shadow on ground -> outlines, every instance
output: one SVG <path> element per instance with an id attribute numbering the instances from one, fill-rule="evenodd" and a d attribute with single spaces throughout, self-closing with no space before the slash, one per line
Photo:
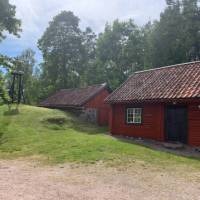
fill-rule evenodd
<path id="1" fill-rule="evenodd" d="M 69 129 L 69 128 L 79 132 L 84 132 L 82 133 L 92 135 L 101 134 L 107 134 L 108 132 L 108 128 L 106 127 L 99 127 L 95 124 L 94 124 L 80 120 L 77 116 L 71 113 L 66 114 L 65 112 L 66 117 L 59 116 L 46 118 L 41 122 L 48 128 L 54 130 L 65 130 Z"/>
<path id="2" fill-rule="evenodd" d="M 173 155 L 180 156 L 194 160 L 196 160 L 200 161 L 200 153 L 198 148 L 192 147 L 187 145 L 183 145 L 183 148 L 177 149 L 173 149 L 167 148 L 165 147 L 163 142 L 160 142 L 152 140 L 147 139 L 135 138 L 127 138 L 120 136 L 115 137 L 115 138 L 123 142 L 127 142 L 126 143 L 139 145 L 149 149 L 158 151 L 163 152 L 165 152 Z"/>
<path id="3" fill-rule="evenodd" d="M 19 110 L 17 109 L 13 109 L 6 111 L 2 114 L 4 114 L 4 116 L 9 116 L 18 115 L 19 114 Z"/>

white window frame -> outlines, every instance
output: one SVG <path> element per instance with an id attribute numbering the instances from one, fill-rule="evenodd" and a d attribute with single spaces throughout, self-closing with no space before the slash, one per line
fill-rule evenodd
<path id="1" fill-rule="evenodd" d="M 126 123 L 129 124 L 138 124 L 138 125 L 142 124 L 142 108 L 136 107 L 129 107 L 127 108 L 126 109 Z"/>

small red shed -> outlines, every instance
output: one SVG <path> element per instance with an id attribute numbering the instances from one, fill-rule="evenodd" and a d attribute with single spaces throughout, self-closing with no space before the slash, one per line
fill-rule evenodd
<path id="1" fill-rule="evenodd" d="M 196 146 L 200 146 L 200 61 L 198 62 L 194 62 L 176 65 L 149 70 L 137 72 L 130 76 L 127 81 L 120 86 L 120 87 L 107 97 L 106 102 L 111 105 L 111 109 L 109 122 L 110 132 L 115 135 L 121 135 L 146 138 L 162 141 L 174 141 Z"/>
<path id="2" fill-rule="evenodd" d="M 63 89 L 59 91 L 52 95 L 42 102 L 41 101 L 40 106 L 44 107 L 61 109 L 64 110 L 68 110 L 74 112 L 80 116 L 88 121 L 95 122 L 99 123 L 98 124 L 98 125 L 103 126 L 108 125 L 110 106 L 104 102 L 105 98 L 110 94 L 110 90 L 105 82 L 104 84 L 94 85 L 83 88 Z"/>

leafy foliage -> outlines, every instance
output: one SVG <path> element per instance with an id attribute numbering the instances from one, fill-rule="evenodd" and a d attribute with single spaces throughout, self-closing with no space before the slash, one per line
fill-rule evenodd
<path id="1" fill-rule="evenodd" d="M 88 59 L 93 56 L 93 45 L 89 42 L 95 37 L 89 28 L 84 32 L 81 31 L 79 27 L 79 19 L 71 12 L 63 11 L 52 19 L 54 20 L 50 22 L 48 27 L 40 40 L 39 39 L 38 45 L 43 54 L 44 62 L 42 65 L 43 69 L 43 77 L 42 75 L 44 89 L 46 92 L 50 92 L 54 91 L 59 88 L 76 87 L 81 84 L 81 76 L 86 68 Z"/>
<path id="2" fill-rule="evenodd" d="M 4 104 L 3 103 L 9 104 L 10 102 L 10 98 L 4 86 L 5 85 L 4 81 L 5 81 L 0 71 L 0 104 Z"/>
<path id="3" fill-rule="evenodd" d="M 16 14 L 15 7 L 16 6 L 11 5 L 8 0 L 0 0 L 0 42 L 4 39 L 5 39 L 4 31 L 8 31 L 9 33 L 19 37 L 19 34 L 17 34 L 21 31 L 20 27 L 21 25 L 21 21 L 20 20 L 15 18 L 15 12 Z M 15 59 L 13 59 L 6 56 L 0 54 L 0 69 L 3 67 L 7 69 L 8 70 L 12 70 L 17 62 L 19 62 Z M 7 103 L 11 102 L 10 101 L 9 96 L 5 88 L 4 83 L 4 79 L 3 75 L 0 70 L 0 102 Z"/>
<path id="4" fill-rule="evenodd" d="M 198 0 L 185 0 L 179 1 L 171 0 L 167 2 L 167 7 L 161 15 L 160 20 L 161 21 L 155 22 L 155 28 L 152 34 L 153 52 L 152 58 L 152 62 L 154 66 L 161 66 L 191 61 L 200 59 L 200 14 L 200 10 L 198 4 Z"/>
<path id="5" fill-rule="evenodd" d="M 21 30 L 21 21 L 19 19 L 15 18 L 16 10 L 15 11 L 16 7 L 15 6 L 10 4 L 8 0 L 0 0 L 0 42 L 3 39 L 5 39 L 5 35 L 3 33 L 4 31 L 8 31 L 9 33 L 19 37 L 19 34 L 18 34 Z"/>
<path id="6" fill-rule="evenodd" d="M 140 29 L 136 26 L 132 20 L 130 20 L 127 22 L 120 22 L 116 19 L 111 26 L 107 24 L 105 28 L 104 33 L 100 34 L 100 35 L 97 41 L 97 67 L 101 68 L 101 73 L 102 81 L 108 82 L 111 87 L 115 88 L 126 79 L 128 75 L 135 71 L 143 68 L 143 60 L 141 59 L 143 55 L 143 46 L 142 35 Z"/>

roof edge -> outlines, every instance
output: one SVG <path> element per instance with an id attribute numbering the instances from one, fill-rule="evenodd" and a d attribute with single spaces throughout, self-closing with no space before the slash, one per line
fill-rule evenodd
<path id="1" fill-rule="evenodd" d="M 107 83 L 105 82 L 103 83 L 90 85 L 82 87 L 68 88 L 63 88 L 57 91 L 57 92 L 62 91 L 68 90 L 72 90 L 85 89 L 89 87 L 97 86 L 101 87 L 102 85 L 102 87 L 107 85 Z"/>
<path id="2" fill-rule="evenodd" d="M 99 86 L 98 90 L 91 95 L 86 99 L 85 100 L 83 103 L 75 105 L 80 107 L 82 106 L 92 99 L 95 96 L 105 88 L 109 88 L 107 83 L 105 82 L 101 84 L 99 84 L 89 85 L 85 87 L 81 88 L 75 88 L 61 89 L 52 94 L 48 97 L 40 102 L 38 105 L 39 106 L 44 107 L 44 103 L 50 98 L 56 94 L 63 91 L 68 90 L 72 90 L 85 89 L 89 87 L 98 86 Z M 69 106 L 71 107 L 71 105 L 66 105 Z M 59 106 L 61 106 L 60 104 Z M 109 92 L 109 89 L 108 90 Z"/>
<path id="3" fill-rule="evenodd" d="M 134 72 L 131 76 L 134 74 L 142 73 L 145 72 L 154 71 L 162 69 L 170 68 L 175 67 L 180 67 L 178 66 L 193 64 L 200 63 L 200 59 L 199 61 L 195 61 L 183 63 L 170 65 L 161 67 L 155 68 L 144 70 Z"/>

